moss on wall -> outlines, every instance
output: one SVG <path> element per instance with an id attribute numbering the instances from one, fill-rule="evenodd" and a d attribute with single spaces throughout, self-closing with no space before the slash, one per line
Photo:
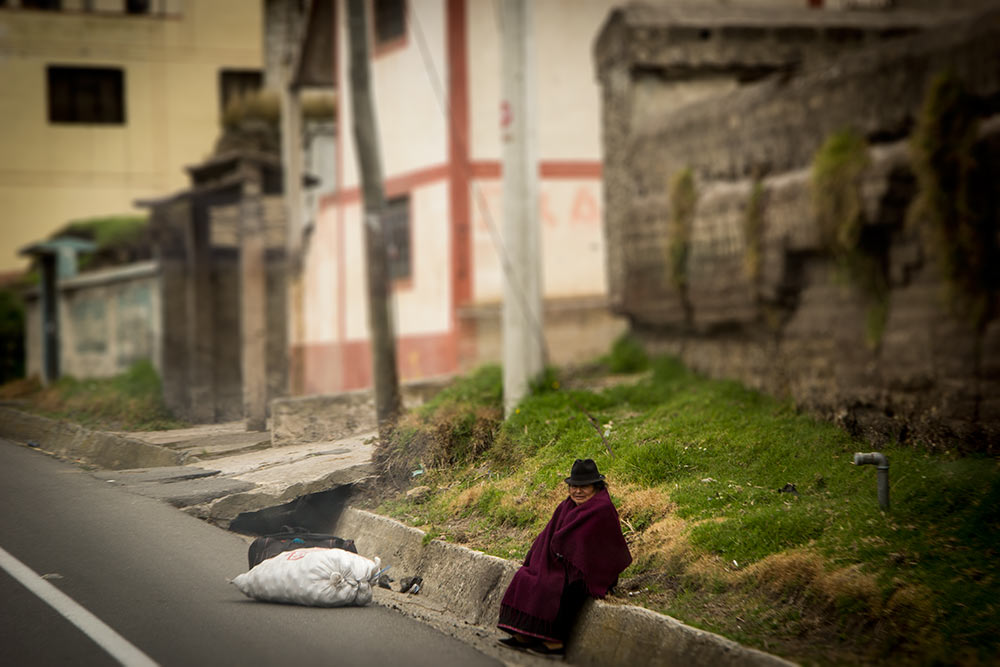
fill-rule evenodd
<path id="1" fill-rule="evenodd" d="M 991 317 L 990 292 L 995 286 L 993 261 L 997 245 L 995 220 L 988 214 L 987 200 L 989 193 L 976 186 L 978 165 L 975 156 L 978 128 L 976 101 L 957 77 L 949 73 L 940 73 L 931 81 L 910 142 L 913 168 L 918 183 L 918 193 L 909 211 L 909 222 L 919 226 L 926 252 L 935 258 L 945 284 L 945 297 L 953 312 L 966 317 L 976 328 L 980 327 Z"/>
<path id="2" fill-rule="evenodd" d="M 830 135 L 815 155 L 812 167 L 812 199 L 823 245 L 835 254 L 844 254 L 852 251 L 857 247 L 863 222 L 860 189 L 861 176 L 869 164 L 868 147 L 865 139 L 852 130 L 847 129 Z"/>
<path id="3" fill-rule="evenodd" d="M 669 188 L 669 215 L 667 231 L 667 247 L 670 283 L 682 293 L 686 290 L 688 282 L 688 260 L 691 234 L 697 203 L 697 192 L 695 187 L 693 174 L 690 169 L 683 169 L 675 174 L 671 180 Z"/>
<path id="4" fill-rule="evenodd" d="M 887 244 L 882 235 L 866 227 L 861 196 L 861 185 L 864 174 L 870 163 L 867 141 L 852 129 L 846 129 L 830 135 L 815 155 L 812 166 L 811 187 L 814 214 L 819 228 L 822 247 L 833 256 L 838 277 L 858 290 L 866 306 L 866 338 L 869 345 L 875 347 L 880 343 L 887 317 L 889 292 L 886 271 L 886 256 Z"/>
<path id="5" fill-rule="evenodd" d="M 752 284 L 756 286 L 759 281 L 761 270 L 763 233 L 764 227 L 764 211 L 766 191 L 760 179 L 755 178 L 746 207 L 743 226 L 745 244 L 744 265 L 745 273 Z"/>

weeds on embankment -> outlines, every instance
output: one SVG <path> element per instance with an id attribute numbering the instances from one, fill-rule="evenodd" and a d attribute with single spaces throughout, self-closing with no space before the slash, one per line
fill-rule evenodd
<path id="1" fill-rule="evenodd" d="M 140 361 L 132 365 L 127 372 L 109 378 L 79 380 L 69 376 L 62 377 L 47 386 L 43 386 L 35 379 L 27 379 L 11 382 L 0 387 L 0 399 L 15 401 L 19 408 L 49 417 L 68 420 L 86 427 L 114 431 L 136 431 L 180 428 L 190 425 L 173 417 L 164 404 L 159 374 L 149 361 Z"/>
<path id="2" fill-rule="evenodd" d="M 808 664 L 852 664 L 868 662 L 971 664 L 994 661 L 998 653 L 1000 584 L 995 567 L 1000 545 L 1000 467 L 995 459 L 890 446 L 892 511 L 884 514 L 877 505 L 875 470 L 852 466 L 853 452 L 871 449 L 833 425 L 799 414 L 791 404 L 750 391 L 735 383 L 707 380 L 669 358 L 653 359 L 651 369 L 611 384 L 598 366 L 582 374 L 552 372 L 505 422 L 502 418 L 500 369 L 487 366 L 459 380 L 429 403 L 406 415 L 376 453 L 387 487 L 374 503 L 379 511 L 426 530 L 432 536 L 519 561 L 565 494 L 563 480 L 575 458 L 593 457 L 607 477 L 634 559 L 611 600 L 644 606 L 750 645 Z M 408 501 L 403 491 L 414 485 L 426 485 L 431 491 Z"/>

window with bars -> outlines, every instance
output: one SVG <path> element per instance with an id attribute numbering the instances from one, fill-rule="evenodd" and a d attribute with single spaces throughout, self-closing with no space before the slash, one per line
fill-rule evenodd
<path id="1" fill-rule="evenodd" d="M 106 124 L 125 124 L 124 73 L 121 68 L 60 66 L 47 66 L 49 122 L 54 123 Z"/>
<path id="2" fill-rule="evenodd" d="M 376 48 L 403 39 L 406 31 L 406 0 L 373 0 L 374 28 L 375 44 Z"/>
<path id="3" fill-rule="evenodd" d="M 242 70 L 224 69 L 219 74 L 220 109 L 224 114 L 231 102 L 249 97 L 261 89 L 263 85 L 263 75 L 260 70 L 252 69 Z"/>
<path id="4" fill-rule="evenodd" d="M 382 219 L 383 230 L 387 250 L 388 276 L 391 281 L 411 279 L 410 197 L 408 195 L 387 200 Z"/>

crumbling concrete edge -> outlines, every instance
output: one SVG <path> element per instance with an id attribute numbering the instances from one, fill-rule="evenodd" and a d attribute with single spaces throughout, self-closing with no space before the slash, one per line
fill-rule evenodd
<path id="1" fill-rule="evenodd" d="M 391 565 L 394 578 L 416 575 L 424 578 L 419 596 L 428 598 L 429 603 L 445 608 L 460 621 L 484 628 L 493 628 L 499 611 L 501 597 L 520 564 L 438 540 L 428 539 L 423 531 L 405 525 L 392 519 L 354 508 L 346 508 L 334 529 L 339 536 L 354 539 L 361 554 L 382 559 L 383 565 Z M 688 626 L 668 616 L 638 607 L 595 600 L 585 604 L 568 645 L 567 661 L 579 665 L 643 664 L 682 664 L 696 667 L 734 666 L 785 667 L 795 664 L 765 652 L 743 646 L 719 635 Z"/>
<path id="2" fill-rule="evenodd" d="M 0 406 L 0 437 L 27 444 L 34 443 L 41 450 L 62 458 L 77 460 L 105 469 L 116 470 L 183 465 L 187 460 L 187 454 L 115 434 L 91 430 L 69 422 L 52 419 L 8 407 Z"/>
<path id="3" fill-rule="evenodd" d="M 250 490 L 231 494 L 203 503 L 182 508 L 187 514 L 227 529 L 232 522 L 242 513 L 255 512 L 283 505 L 309 495 L 333 490 L 339 487 L 362 483 L 371 477 L 374 471 L 373 464 L 365 463 L 335 471 L 313 482 L 296 483 L 280 491 L 260 487 Z M 235 480 L 242 479 L 239 475 L 227 476 Z"/>

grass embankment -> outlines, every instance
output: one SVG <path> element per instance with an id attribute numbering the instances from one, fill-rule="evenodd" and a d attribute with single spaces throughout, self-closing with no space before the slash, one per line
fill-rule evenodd
<path id="1" fill-rule="evenodd" d="M 160 377 L 149 361 L 136 362 L 126 373 L 109 378 L 80 380 L 66 376 L 44 387 L 35 379 L 18 380 L 0 387 L 0 399 L 16 402 L 18 408 L 48 417 L 67 420 L 89 428 L 116 431 L 141 431 L 186 427 L 186 423 L 173 418 L 163 401 Z"/>
<path id="2" fill-rule="evenodd" d="M 627 382 L 597 388 L 597 378 L 550 375 L 508 420 L 501 421 L 501 370 L 489 366 L 461 379 L 427 404 L 405 416 L 376 454 L 387 485 L 375 503 L 379 511 L 424 529 L 428 535 L 519 561 L 565 494 L 563 480 L 575 458 L 593 457 L 607 477 L 634 559 L 611 600 L 644 606 L 744 643 L 806 663 L 849 664 L 864 662 L 975 664 L 997 660 L 999 581 L 996 568 L 1000 538 L 1000 467 L 997 460 L 891 446 L 882 450 L 891 458 L 891 513 L 878 509 L 874 466 L 853 467 L 853 452 L 871 450 L 833 425 L 801 415 L 790 405 L 748 390 L 735 383 L 706 380 L 665 357 Z M 607 362 L 640 368 L 634 348 L 621 344 Z M 430 494 L 407 499 L 404 490 L 417 485 L 429 486 Z M 797 492 L 778 492 L 791 483 Z"/>

